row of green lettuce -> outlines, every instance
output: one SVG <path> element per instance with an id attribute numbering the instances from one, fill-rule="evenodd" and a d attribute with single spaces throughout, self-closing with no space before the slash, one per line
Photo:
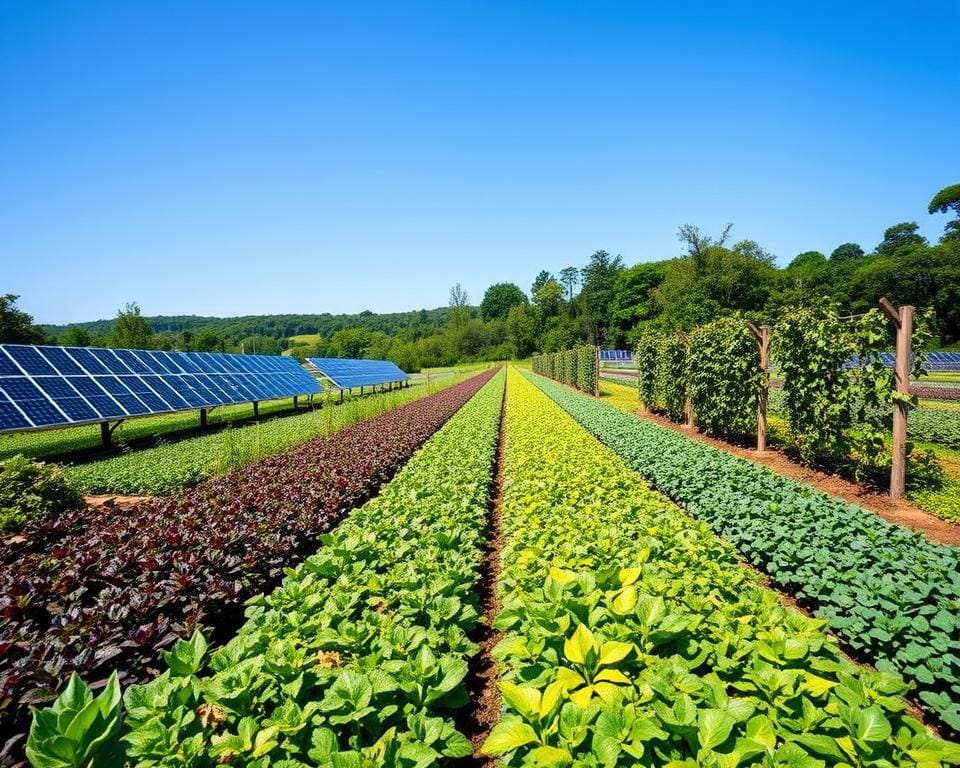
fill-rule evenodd
<path id="1" fill-rule="evenodd" d="M 411 460 L 379 494 L 326 536 L 318 553 L 288 573 L 283 585 L 270 595 L 253 600 L 247 610 L 248 621 L 230 643 L 209 654 L 203 636 L 180 642 L 165 657 L 170 668 L 150 683 L 128 689 L 121 700 L 114 681 L 97 699 L 75 678 L 53 708 L 36 713 L 26 750 L 37 768 L 70 768 L 89 765 L 122 765 L 124 760 L 140 768 L 165 767 L 204 768 L 220 764 L 258 768 L 303 768 L 307 766 L 358 768 L 363 765 L 430 766 L 442 758 L 468 756 L 471 743 L 455 728 L 449 713 L 468 702 L 464 686 L 469 657 L 478 651 L 469 634 L 479 620 L 477 585 L 483 553 L 489 492 L 505 378 L 501 372 L 473 397 Z"/>
<path id="2" fill-rule="evenodd" d="M 656 487 L 733 544 L 748 561 L 765 572 L 836 632 L 855 654 L 875 662 L 878 669 L 899 673 L 915 685 L 918 701 L 955 733 L 960 731 L 960 549 L 934 544 L 917 532 L 888 523 L 869 512 L 729 454 L 538 377 L 534 383 Z"/>
<path id="3" fill-rule="evenodd" d="M 905 712 L 905 683 L 897 676 L 860 669 L 844 658 L 821 623 L 781 604 L 776 594 L 760 585 L 758 577 L 740 565 L 734 549 L 642 482 L 623 460 L 596 441 L 531 383 L 510 373 L 505 421 L 504 488 L 501 515 L 504 541 L 497 626 L 506 633 L 493 652 L 502 664 L 501 688 L 506 712 L 483 746 L 487 753 L 504 756 L 506 766 L 709 766 L 940 765 L 960 762 L 960 748 L 937 739 Z"/>

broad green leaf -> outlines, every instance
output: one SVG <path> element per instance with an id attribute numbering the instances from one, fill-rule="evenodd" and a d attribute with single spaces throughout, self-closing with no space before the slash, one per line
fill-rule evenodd
<path id="1" fill-rule="evenodd" d="M 604 666 L 614 664 L 622 660 L 628 656 L 635 646 L 630 643 L 615 641 L 606 641 L 601 645 L 599 653 L 599 665 Z"/>
<path id="2" fill-rule="evenodd" d="M 856 738 L 863 742 L 871 743 L 886 741 L 892 734 L 892 729 L 889 721 L 877 704 L 857 712 L 856 717 Z"/>
<path id="3" fill-rule="evenodd" d="M 500 756 L 521 747 L 538 741 L 536 733 L 529 724 L 517 721 L 499 722 L 493 729 L 481 748 L 481 753 L 494 756 Z"/>
<path id="4" fill-rule="evenodd" d="M 541 701 L 541 693 L 535 686 L 521 686 L 505 681 L 498 684 L 505 702 L 527 720 L 535 721 L 539 718 Z"/>
<path id="5" fill-rule="evenodd" d="M 722 710 L 712 709 L 698 711 L 698 739 L 701 748 L 709 750 L 714 748 L 725 742 L 730 735 L 735 724 L 734 718 L 728 713 Z"/>
<path id="6" fill-rule="evenodd" d="M 636 589 L 633 585 L 628 585 L 621 590 L 611 603 L 611 607 L 614 613 L 621 616 L 630 614 L 637 604 L 638 594 Z"/>
<path id="7" fill-rule="evenodd" d="M 572 637 L 566 639 L 564 643 L 564 652 L 565 658 L 573 663 L 583 665 L 587 663 L 588 654 L 597 650 L 597 643 L 595 637 L 587 627 L 583 624 L 579 624 Z"/>

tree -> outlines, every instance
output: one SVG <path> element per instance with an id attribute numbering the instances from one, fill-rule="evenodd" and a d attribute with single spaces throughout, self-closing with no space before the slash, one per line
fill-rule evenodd
<path id="1" fill-rule="evenodd" d="M 539 289 L 548 282 L 554 279 L 550 272 L 546 270 L 541 270 L 535 278 L 531 288 L 531 296 L 534 297 Z"/>
<path id="2" fill-rule="evenodd" d="M 562 287 L 555 279 L 551 278 L 540 286 L 536 291 L 534 295 L 534 303 L 540 311 L 542 318 L 547 318 L 558 314 L 563 300 L 564 291 Z"/>
<path id="3" fill-rule="evenodd" d="M 66 330 L 59 338 L 59 343 L 65 346 L 83 347 L 92 345 L 92 336 L 87 330 L 79 326 L 69 326 Z"/>
<path id="4" fill-rule="evenodd" d="M 802 270 L 806 271 L 812 268 L 819 268 L 823 266 L 827 263 L 827 257 L 822 253 L 818 251 L 807 251 L 799 254 L 787 265 L 787 270 Z"/>
<path id="5" fill-rule="evenodd" d="M 884 239 L 875 249 L 876 255 L 890 255 L 902 248 L 919 245 L 926 245 L 928 240 L 918 233 L 919 225 L 915 222 L 901 222 L 886 229 L 884 233 Z"/>
<path id="6" fill-rule="evenodd" d="M 944 213 L 953 212 L 956 218 L 945 225 L 944 233 L 941 238 L 941 242 L 960 240 L 960 184 L 954 184 L 940 190 L 929 203 L 928 211 L 931 215 L 937 212 Z"/>
<path id="7" fill-rule="evenodd" d="M 282 350 L 280 341 L 276 338 L 260 334 L 255 334 L 243 338 L 239 343 L 239 349 L 245 354 L 272 355 L 279 355 Z"/>
<path id="8" fill-rule="evenodd" d="M 560 283 L 566 288 L 568 301 L 572 303 L 574 296 L 574 292 L 579 280 L 579 270 L 575 267 L 570 266 L 560 270 Z"/>
<path id="9" fill-rule="evenodd" d="M 224 338 L 215 331 L 209 328 L 202 328 L 195 334 L 189 338 L 188 344 L 191 351 L 210 352 L 226 352 L 226 342 Z"/>
<path id="10" fill-rule="evenodd" d="M 519 358 L 526 358 L 536 349 L 536 329 L 537 323 L 532 308 L 525 304 L 516 304 L 509 310 L 507 321 L 508 338 L 514 349 L 515 356 Z"/>
<path id="11" fill-rule="evenodd" d="M 695 269 L 699 270 L 705 266 L 705 262 L 708 251 L 714 247 L 723 247 L 733 227 L 733 223 L 728 223 L 723 229 L 719 238 L 715 239 L 702 233 L 698 227 L 688 224 L 681 225 L 678 230 L 678 239 L 686 245 L 689 254 L 692 259 Z"/>
<path id="12" fill-rule="evenodd" d="M 613 259 L 606 250 L 598 250 L 591 256 L 589 264 L 581 270 L 582 284 L 581 294 L 589 341 L 594 344 L 600 345 L 604 343 L 612 318 L 611 302 L 613 293 L 613 285 L 615 277 L 623 268 L 622 259 L 619 255 Z"/>
<path id="13" fill-rule="evenodd" d="M 935 195 L 930 202 L 928 207 L 928 211 L 931 215 L 936 212 L 945 213 L 952 210 L 957 217 L 960 217 L 960 184 L 955 184 L 944 188 Z"/>
<path id="14" fill-rule="evenodd" d="M 470 318 L 469 296 L 459 282 L 450 290 L 449 303 L 450 311 L 448 325 L 455 330 L 463 329 Z"/>
<path id="15" fill-rule="evenodd" d="M 340 329 L 332 335 L 329 346 L 334 356 L 340 358 L 359 359 L 363 357 L 364 353 L 370 342 L 370 333 L 367 329 L 359 327 Z"/>
<path id="16" fill-rule="evenodd" d="M 131 302 L 118 312 L 110 333 L 110 346 L 115 348 L 134 349 L 150 349 L 152 345 L 153 331 L 149 321 L 141 315 L 140 306 L 135 302 Z"/>
<path id="17" fill-rule="evenodd" d="M 864 257 L 864 251 L 857 243 L 844 243 L 834 249 L 830 257 L 830 262 L 834 264 L 839 264 L 858 260 Z"/>
<path id="18" fill-rule="evenodd" d="M 510 309 L 513 305 L 529 303 L 526 294 L 516 285 L 512 283 L 497 283 L 489 287 L 485 293 L 480 308 L 481 318 L 486 321 L 498 319 L 506 319 Z"/>
<path id="19" fill-rule="evenodd" d="M 41 344 L 46 340 L 46 334 L 42 329 L 34 325 L 32 316 L 16 308 L 15 304 L 20 296 L 13 294 L 0 295 L 0 343 Z"/>

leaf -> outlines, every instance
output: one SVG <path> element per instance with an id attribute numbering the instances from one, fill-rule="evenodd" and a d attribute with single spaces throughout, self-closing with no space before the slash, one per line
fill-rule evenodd
<path id="1" fill-rule="evenodd" d="M 564 654 L 566 659 L 576 664 L 585 665 L 589 654 L 596 651 L 596 641 L 593 635 L 587 627 L 583 624 L 579 624 L 572 637 L 566 639 L 564 643 Z"/>
<path id="2" fill-rule="evenodd" d="M 866 743 L 873 743 L 886 741 L 892 735 L 892 727 L 877 704 L 857 712 L 855 717 L 856 729 L 856 739 Z"/>
<path id="3" fill-rule="evenodd" d="M 735 724 L 734 718 L 728 713 L 722 710 L 712 709 L 698 711 L 697 721 L 698 725 L 698 739 L 701 748 L 709 750 L 725 742 L 730 735 Z"/>
<path id="4" fill-rule="evenodd" d="M 539 718 L 541 702 L 541 692 L 533 686 L 519 686 L 510 682 L 504 681 L 498 685 L 505 702 L 520 714 L 525 720 L 535 721 Z"/>
<path id="5" fill-rule="evenodd" d="M 614 641 L 607 641 L 601 645 L 599 653 L 600 654 L 598 663 L 602 666 L 614 664 L 626 658 L 634 648 L 633 644 L 624 642 Z"/>
<path id="6" fill-rule="evenodd" d="M 636 606 L 638 598 L 637 590 L 634 586 L 630 585 L 623 588 L 614 599 L 610 605 L 614 613 L 621 616 L 630 614 Z"/>
<path id="7" fill-rule="evenodd" d="M 494 756 L 501 756 L 521 747 L 538 741 L 536 733 L 529 724 L 517 721 L 502 721 L 494 727 L 482 746 L 480 751 L 484 754 Z"/>
<path id="8" fill-rule="evenodd" d="M 821 697 L 828 693 L 831 689 L 837 685 L 837 682 L 826 679 L 818 676 L 808 671 L 804 671 L 804 687 L 816 697 Z"/>
<path id="9" fill-rule="evenodd" d="M 528 760 L 531 760 L 534 766 L 565 766 L 570 764 L 573 758 L 569 751 L 551 746 L 539 746 L 530 751 Z"/>

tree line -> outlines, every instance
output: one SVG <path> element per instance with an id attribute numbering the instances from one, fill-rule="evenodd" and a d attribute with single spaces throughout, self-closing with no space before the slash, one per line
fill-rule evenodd
<path id="1" fill-rule="evenodd" d="M 940 190 L 929 203 L 927 212 L 953 215 L 936 244 L 920 235 L 917 221 L 899 222 L 887 228 L 872 249 L 853 242 L 841 243 L 829 253 L 803 251 L 781 269 L 772 254 L 752 239 L 734 240 L 732 224 L 713 235 L 687 223 L 677 230 L 682 256 L 626 266 L 622 257 L 599 249 L 583 265 L 539 270 L 527 290 L 509 281 L 489 286 L 477 306 L 458 283 L 451 291 L 447 307 L 403 313 L 340 315 L 275 315 L 235 318 L 143 317 L 137 304 L 127 305 L 114 320 L 66 326 L 35 326 L 29 316 L 15 308 L 15 295 L 0 296 L 0 340 L 143 348 L 278 353 L 287 349 L 297 357 L 328 356 L 391 359 L 408 371 L 463 362 L 527 357 L 534 353 L 568 349 L 581 342 L 616 348 L 631 346 L 648 330 L 688 330 L 737 311 L 759 322 L 773 322 L 785 307 L 828 299 L 850 313 L 859 313 L 875 306 L 880 297 L 935 311 L 941 346 L 960 343 L 960 183 Z"/>

